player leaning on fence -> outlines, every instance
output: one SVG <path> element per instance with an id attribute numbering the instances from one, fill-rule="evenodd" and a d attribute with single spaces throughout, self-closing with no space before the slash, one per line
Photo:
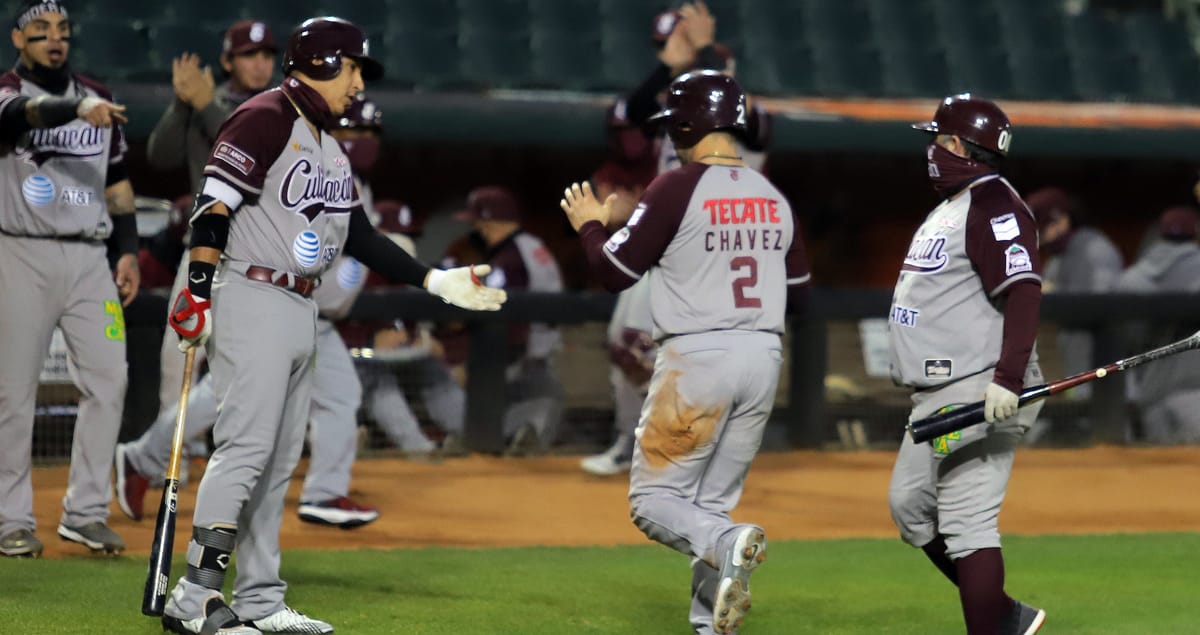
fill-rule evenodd
<path id="1" fill-rule="evenodd" d="M 120 552 L 126 543 L 107 526 L 112 454 L 118 434 L 127 379 L 123 307 L 137 295 L 139 283 L 134 195 L 124 167 L 123 107 L 114 105 L 107 89 L 94 80 L 72 72 L 67 63 L 72 28 L 64 2 L 23 2 L 13 22 L 12 40 L 20 55 L 16 66 L 0 78 L 0 256 L 0 555 L 37 557 L 43 549 L 35 530 L 30 469 L 33 418 L 39 374 L 56 325 L 65 336 L 81 395 L 74 435 L 70 476 L 57 534 L 96 551 Z M 106 258 L 106 240 L 118 254 L 115 286 Z"/>
<path id="2" fill-rule="evenodd" d="M 997 172 L 1012 139 L 1009 118 L 993 103 L 966 95 L 945 98 L 931 121 L 913 126 L 933 135 L 926 151 L 930 180 L 942 199 L 913 236 L 895 289 L 889 327 L 892 374 L 897 383 L 914 389 L 911 420 L 984 399 L 987 422 L 917 445 L 906 433 L 895 464 L 889 495 L 892 514 L 904 541 L 923 549 L 929 558 L 958 588 L 969 635 L 1028 635 L 1039 630 L 1046 613 L 1014 601 L 1004 592 L 1004 572 L 997 521 L 1019 439 L 1039 412 L 1041 402 L 1018 409 L 1018 395 L 1023 385 L 1043 383 L 1034 348 L 1041 297 L 1041 271 L 1035 218 L 1012 186 Z"/>

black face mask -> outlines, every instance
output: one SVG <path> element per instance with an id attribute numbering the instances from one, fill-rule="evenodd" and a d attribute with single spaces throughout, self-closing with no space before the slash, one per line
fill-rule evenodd
<path id="1" fill-rule="evenodd" d="M 26 66 L 22 63 L 18 62 L 15 70 L 18 76 L 24 80 L 29 81 L 50 93 L 57 95 L 64 95 L 70 84 L 71 72 L 68 64 L 64 63 L 61 67 L 55 68 L 42 65 L 35 62 L 32 68 Z"/>
<path id="2" fill-rule="evenodd" d="M 995 173 L 995 169 L 986 164 L 974 161 L 957 155 L 936 143 L 931 143 L 927 149 L 928 173 L 934 188 L 941 196 L 947 198 L 956 193 L 970 182 L 984 175 Z"/>

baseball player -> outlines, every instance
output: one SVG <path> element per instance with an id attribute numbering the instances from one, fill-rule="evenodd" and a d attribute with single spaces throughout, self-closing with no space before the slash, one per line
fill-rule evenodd
<path id="1" fill-rule="evenodd" d="M 510 324 L 506 372 L 508 404 L 502 424 L 509 454 L 522 454 L 543 449 L 552 443 L 562 414 L 562 388 L 553 371 L 551 357 L 559 349 L 561 338 L 557 328 L 543 323 Z M 540 239 L 521 229 L 521 211 L 513 194 L 502 186 L 477 187 L 468 194 L 468 209 L 455 215 L 455 219 L 471 223 L 474 232 L 482 238 L 484 249 L 483 260 L 493 271 L 484 281 L 489 287 L 547 292 L 562 292 L 562 277 L 556 261 Z M 460 437 L 464 423 L 466 395 L 462 385 L 452 378 L 452 373 L 431 370 L 428 375 L 432 380 L 422 393 L 434 420 L 446 423 L 448 433 Z M 451 352 L 446 363 L 461 364 L 465 359 L 455 358 L 453 351 L 466 352 L 468 333 L 460 329 L 443 340 L 444 349 Z M 451 436 L 451 454 L 455 450 Z"/>
<path id="2" fill-rule="evenodd" d="M 665 124 L 683 167 L 659 175 L 646 191 L 626 226 L 610 236 L 606 228 L 614 197 L 598 202 L 587 184 L 570 186 L 561 205 L 584 243 L 591 269 L 611 291 L 625 289 L 644 277 L 650 288 L 653 335 L 660 345 L 647 398 L 641 412 L 631 474 L 630 498 L 633 521 L 648 537 L 693 557 L 691 624 L 696 633 L 735 633 L 750 605 L 749 575 L 765 557 L 765 530 L 753 524 L 734 524 L 728 513 L 736 506 L 772 408 L 782 357 L 785 297 L 802 295 L 810 276 L 789 203 L 761 174 L 746 166 L 738 154 L 735 133 L 746 125 L 745 96 L 735 79 L 711 70 L 685 74 L 671 85 L 665 109 L 653 118 Z"/>
<path id="3" fill-rule="evenodd" d="M 207 166 L 193 213 L 188 285 L 174 301 L 169 322 L 181 337 L 180 349 L 207 343 L 214 390 L 221 404 L 214 430 L 215 449 L 198 489 L 186 572 L 170 594 L 163 618 L 164 628 L 179 633 L 331 633 L 332 626 L 292 610 L 284 601 L 286 585 L 279 577 L 279 531 L 288 481 L 300 454 L 310 406 L 319 311 L 311 296 L 319 278 L 343 253 L 394 280 L 420 286 L 461 307 L 480 310 L 498 310 L 505 292 L 476 284 L 474 274 L 487 275 L 489 268 L 430 270 L 371 227 L 359 200 L 348 159 L 329 131 L 364 88 L 363 80 L 381 77 L 382 66 L 369 56 L 364 30 L 345 20 L 325 16 L 304 21 L 291 35 L 283 59 L 284 80 L 279 87 L 249 99 L 223 124 Z M 231 607 L 220 592 L 235 546 L 239 557 Z"/>
<path id="4" fill-rule="evenodd" d="M 911 421 L 983 399 L 987 422 L 919 445 L 905 434 L 894 468 L 889 493 L 891 513 L 904 541 L 922 549 L 939 570 L 957 586 L 969 635 L 1032 634 L 1044 624 L 1045 612 L 1012 600 L 1004 591 L 1004 570 L 997 521 L 1020 437 L 1036 418 L 1041 403 L 1018 408 L 1018 395 L 1024 385 L 1043 383 L 1034 348 L 1042 289 L 1036 220 L 1011 184 L 997 172 L 1013 138 L 1009 119 L 994 103 L 965 94 L 943 99 L 932 120 L 912 126 L 933 135 L 926 152 L 932 186 L 943 199 L 926 218 L 913 237 L 894 292 L 889 328 L 892 375 L 897 384 L 913 388 Z"/>
<path id="5" fill-rule="evenodd" d="M 68 65 L 72 27 L 65 2 L 25 0 L 13 18 L 12 41 L 19 54 L 15 68 L 0 76 L 0 178 L 4 184 L 0 201 L 0 313 L 0 471 L 0 555 L 37 557 L 44 549 L 35 532 L 30 454 L 38 378 L 56 325 L 66 337 L 75 382 L 81 393 L 73 442 L 71 468 L 58 533 L 62 539 L 83 544 L 94 551 L 121 552 L 126 543 L 107 526 L 111 456 L 118 435 L 127 380 L 123 307 L 133 300 L 139 288 L 134 192 L 126 175 L 123 106 L 115 105 L 108 90 L 95 80 L 72 72 Z M 114 283 L 106 257 L 106 241 L 118 254 Z"/>
<path id="6" fill-rule="evenodd" d="M 244 19 L 233 24 L 225 32 L 220 63 L 228 80 L 215 87 L 210 67 L 201 68 L 199 56 L 185 53 L 172 61 L 172 82 L 175 96 L 150 134 L 147 145 L 147 160 L 157 170 L 170 170 L 185 166 L 189 174 L 190 193 L 199 192 L 203 181 L 203 172 L 222 122 L 243 102 L 269 87 L 275 66 L 276 44 L 273 34 L 265 22 Z M 161 373 L 158 418 L 173 421 L 184 371 L 184 358 L 179 354 L 173 338 L 164 338 L 160 354 Z M 185 249 L 170 294 L 174 298 L 187 284 L 188 256 Z M 201 366 L 204 356 L 203 348 L 196 351 L 196 366 Z"/>
<path id="7" fill-rule="evenodd" d="M 352 529 L 372 522 L 380 516 L 377 509 L 355 501 L 348 496 L 351 471 L 357 452 L 357 411 L 361 402 L 362 389 L 345 345 L 332 323 L 346 316 L 366 281 L 367 271 L 358 261 L 342 255 L 331 267 L 330 284 L 321 284 L 312 296 L 318 307 L 317 365 L 314 370 L 310 432 L 311 458 L 300 500 L 299 515 L 304 521 Z M 152 481 L 167 469 L 178 408 L 177 404 L 161 411 L 154 424 L 135 442 L 117 445 L 115 464 L 119 507 L 132 519 L 141 520 L 144 512 L 144 496 Z M 351 141 L 361 138 L 360 130 L 381 126 L 381 112 L 361 93 L 339 119 L 331 132 L 348 156 L 357 188 L 366 186 L 358 176 L 372 170 L 377 153 L 355 153 Z M 217 421 L 217 400 L 210 375 L 205 375 L 189 393 L 185 439 L 203 438 Z M 364 209 L 375 215 L 368 201 L 360 196 Z"/>
<path id="8" fill-rule="evenodd" d="M 1190 351 L 1149 364 L 1137 375 L 1138 381 L 1134 400 L 1138 408 L 1145 440 L 1156 444 L 1200 443 L 1200 363 L 1200 353 Z M 1196 210 L 1188 206 L 1174 206 L 1163 211 L 1158 222 L 1158 241 L 1151 244 L 1133 265 L 1118 277 L 1113 290 L 1122 293 L 1194 293 L 1200 289 L 1200 246 L 1196 241 L 1198 222 Z M 1155 324 L 1154 345 L 1162 345 L 1186 337 L 1196 331 L 1196 323 Z"/>

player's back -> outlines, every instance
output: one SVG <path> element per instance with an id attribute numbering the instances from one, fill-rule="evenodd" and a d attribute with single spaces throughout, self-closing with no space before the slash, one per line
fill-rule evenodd
<path id="1" fill-rule="evenodd" d="M 656 266 L 649 271 L 655 338 L 717 330 L 783 332 L 787 290 L 786 257 L 794 235 L 794 220 L 788 200 L 761 174 L 745 166 L 711 165 L 695 162 L 660 176 L 670 188 L 692 189 L 676 195 L 687 204 L 678 228 Z"/>

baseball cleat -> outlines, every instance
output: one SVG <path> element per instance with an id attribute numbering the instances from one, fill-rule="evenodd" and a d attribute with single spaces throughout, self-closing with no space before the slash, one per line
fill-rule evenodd
<path id="1" fill-rule="evenodd" d="M 263 635 L 260 630 L 242 622 L 230 608 L 219 593 L 215 592 L 204 602 L 204 615 L 193 619 L 185 619 L 167 615 L 163 615 L 161 619 L 163 630 L 184 635 L 210 634 L 215 635 Z"/>
<path id="2" fill-rule="evenodd" d="M 299 507 L 298 513 L 301 520 L 309 523 L 330 525 L 345 529 L 353 529 L 370 523 L 379 518 L 380 512 L 375 508 L 357 503 L 351 499 L 345 496 L 320 502 L 302 502 Z"/>
<path id="3" fill-rule="evenodd" d="M 144 515 L 144 500 L 145 494 L 150 485 L 149 480 L 134 469 L 127 456 L 128 444 L 120 443 L 116 446 L 114 466 L 116 474 L 116 490 L 119 507 L 130 519 L 137 521 L 142 519 Z"/>
<path id="4" fill-rule="evenodd" d="M 333 633 L 334 629 L 330 624 L 309 617 L 285 605 L 284 608 L 266 617 L 252 621 L 248 623 L 266 633 L 289 634 L 304 634 L 321 635 Z"/>
<path id="5" fill-rule="evenodd" d="M 1015 601 L 1011 614 L 1006 621 L 1006 625 L 1001 628 L 1002 635 L 1033 635 L 1039 631 L 1044 624 L 1047 616 L 1045 611 L 1025 604 L 1019 601 Z"/>
<path id="6" fill-rule="evenodd" d="M 24 557 L 35 558 L 40 557 L 43 551 L 43 544 L 30 529 L 18 529 L 0 537 L 0 554 L 9 557 Z"/>
<path id="7" fill-rule="evenodd" d="M 125 541 L 104 523 L 97 521 L 78 527 L 73 527 L 60 523 L 57 529 L 58 535 L 64 540 L 79 543 L 98 553 L 102 552 L 115 555 L 121 553 L 126 547 Z"/>
<path id="8" fill-rule="evenodd" d="M 718 634 L 726 635 L 736 632 L 751 607 L 751 597 L 749 587 L 749 576 L 765 559 L 766 539 L 764 529 L 751 525 L 740 530 L 724 557 L 720 571 L 720 580 L 715 598 L 713 619 L 714 629 Z"/>
<path id="9" fill-rule="evenodd" d="M 607 453 L 585 457 L 580 462 L 580 467 L 584 472 L 596 476 L 612 476 L 629 472 L 631 468 L 631 460 L 627 457 L 620 457 Z"/>

